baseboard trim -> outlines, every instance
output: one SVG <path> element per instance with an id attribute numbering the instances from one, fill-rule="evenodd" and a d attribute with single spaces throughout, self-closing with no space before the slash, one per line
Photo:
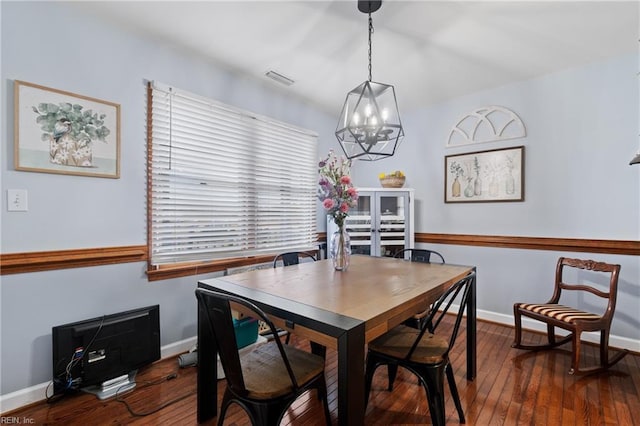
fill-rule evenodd
<path id="1" fill-rule="evenodd" d="M 640 353 L 640 340 L 636 340 L 620 336 L 610 335 L 609 340 L 609 346 L 614 348 L 627 349 L 636 353 Z M 477 310 L 477 318 L 483 320 L 497 323 L 508 326 L 514 327 L 514 319 L 512 315 L 501 314 L 489 311 Z M 522 327 L 526 330 L 546 333 L 547 329 L 545 324 L 528 318 L 522 317 Z M 596 332 L 583 332 L 581 338 L 584 341 L 599 344 L 600 338 L 600 334 Z M 557 329 L 561 335 L 563 330 Z"/>
<path id="2" fill-rule="evenodd" d="M 0 395 L 0 414 L 7 413 L 16 409 L 44 400 L 44 396 L 47 388 L 50 382 L 46 382 L 4 395 Z M 161 358 L 164 359 L 175 356 L 189 351 L 197 342 L 197 337 L 196 336 L 161 347 Z M 492 322 L 507 326 L 513 327 L 514 323 L 513 316 L 484 310 L 477 310 L 477 319 Z M 611 334 L 609 343 L 611 347 L 628 349 L 633 352 L 640 353 L 640 340 L 636 340 Z M 538 321 L 522 318 L 523 329 L 531 331 L 546 332 L 546 326 Z M 595 343 L 599 343 L 599 333 L 583 333 L 582 337 L 584 341 Z M 458 306 L 451 306 L 450 311 L 457 312 Z"/>
<path id="3" fill-rule="evenodd" d="M 3 415 L 19 408 L 45 400 L 47 388 L 52 383 L 48 381 L 44 383 L 39 384 L 4 395 L 0 395 L 0 415 Z M 197 343 L 197 336 L 189 338 L 161 347 L 161 358 L 166 359 L 189 351 Z"/>

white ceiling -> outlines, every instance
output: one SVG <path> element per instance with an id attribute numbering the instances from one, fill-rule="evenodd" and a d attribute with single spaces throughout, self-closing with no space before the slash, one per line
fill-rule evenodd
<path id="1" fill-rule="evenodd" d="M 639 1 L 495 1 L 412 1 L 386 0 L 373 16 L 373 81 L 395 85 L 400 111 L 426 105 L 461 95 L 628 53 L 638 53 Z M 358 11 L 356 0 L 278 1 L 202 1 L 78 2 L 73 5 L 96 12 L 104 18 L 165 43 L 208 57 L 233 70 L 251 75 L 312 102 L 331 113 L 338 115 L 347 92 L 367 79 L 367 15 Z M 267 70 L 274 70 L 295 80 L 295 85 L 284 87 L 263 77 Z"/>

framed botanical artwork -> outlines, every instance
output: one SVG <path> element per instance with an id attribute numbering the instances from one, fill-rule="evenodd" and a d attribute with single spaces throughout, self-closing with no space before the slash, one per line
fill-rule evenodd
<path id="1" fill-rule="evenodd" d="M 474 202 L 495 202 L 524 201 L 524 146 L 513 147 L 445 156 L 445 203 Z"/>
<path id="2" fill-rule="evenodd" d="M 14 86 L 14 162 L 15 170 L 111 178 L 120 178 L 120 105 L 115 103 L 16 80 Z"/>

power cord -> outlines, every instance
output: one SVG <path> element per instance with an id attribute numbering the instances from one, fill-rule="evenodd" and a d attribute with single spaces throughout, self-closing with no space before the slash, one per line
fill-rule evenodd
<path id="1" fill-rule="evenodd" d="M 76 348 L 70 358 L 70 360 L 65 367 L 64 373 L 61 373 L 48 384 L 45 390 L 46 403 L 52 404 L 57 402 L 64 397 L 67 392 L 78 390 L 82 382 L 82 378 L 78 377 L 74 378 L 72 375 L 73 368 L 82 361 L 96 339 L 103 327 L 105 319 L 105 315 L 103 315 L 98 328 L 91 340 L 85 347 L 80 347 Z M 49 390 L 52 384 L 54 387 L 54 394 L 49 395 Z M 53 369 L 57 371 L 57 366 Z M 56 393 L 56 388 L 59 392 Z"/>
<path id="2" fill-rule="evenodd" d="M 124 404 L 127 409 L 132 416 L 137 417 L 142 417 L 150 415 L 155 413 L 175 403 L 193 395 L 196 392 L 190 392 L 184 395 L 169 401 L 149 411 L 141 412 L 134 411 L 124 397 L 119 395 L 121 388 L 116 391 L 116 401 Z M 157 380 L 153 381 L 144 382 L 143 386 L 137 389 L 140 389 L 151 386 L 159 384 L 177 378 L 177 373 L 172 373 L 168 375 Z"/>
<path id="3" fill-rule="evenodd" d="M 54 382 L 52 379 L 48 384 L 45 390 L 45 395 L 47 404 L 53 404 L 59 401 L 66 396 L 64 393 L 53 394 L 49 395 L 49 391 Z"/>

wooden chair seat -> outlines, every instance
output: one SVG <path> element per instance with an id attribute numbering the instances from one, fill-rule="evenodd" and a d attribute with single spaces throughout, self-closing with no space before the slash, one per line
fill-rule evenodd
<path id="1" fill-rule="evenodd" d="M 551 318 L 571 324 L 575 323 L 576 320 L 592 320 L 596 321 L 602 319 L 602 315 L 600 315 L 584 311 L 571 307 L 559 304 L 535 304 L 519 303 L 518 305 L 520 309 L 532 312 L 538 314 L 542 317 L 546 317 Z"/>
<path id="2" fill-rule="evenodd" d="M 421 331 L 404 325 L 400 325 L 374 340 L 369 345 L 370 350 L 393 357 L 402 359 L 406 357 Z M 409 359 L 410 362 L 433 364 L 437 363 L 449 349 L 449 342 L 443 337 L 428 333 L 425 333 L 415 350 Z"/>
<path id="3" fill-rule="evenodd" d="M 276 398 L 293 392 L 292 382 L 276 344 L 272 342 L 259 346 L 254 350 L 240 356 L 245 387 L 248 392 L 248 397 L 259 400 Z M 291 346 L 282 346 L 290 362 L 295 379 L 299 383 L 306 383 L 324 372 L 324 359 L 314 354 L 299 350 Z"/>

